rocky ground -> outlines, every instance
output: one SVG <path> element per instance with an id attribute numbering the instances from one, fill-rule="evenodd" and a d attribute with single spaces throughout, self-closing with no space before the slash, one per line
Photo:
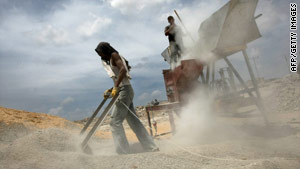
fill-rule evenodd
<path id="1" fill-rule="evenodd" d="M 266 81 L 261 84 L 261 89 L 263 92 L 266 106 L 268 106 L 268 110 L 272 112 L 300 112 L 300 81 L 300 77 L 296 75 L 294 76 L 288 75 L 284 77 L 279 79 L 275 79 L 270 81 Z"/>
<path id="2" fill-rule="evenodd" d="M 155 140 L 160 148 L 160 152 L 143 152 L 134 135 L 130 130 L 126 130 L 133 150 L 136 154 L 124 155 L 117 155 L 114 151 L 114 146 L 107 125 L 100 128 L 89 144 L 95 154 L 91 155 L 84 154 L 79 146 L 83 138 L 78 134 L 83 124 L 71 122 L 61 118 L 45 114 L 22 111 L 0 107 L 0 169 L 47 169 L 102 168 L 149 169 L 168 168 L 172 169 L 195 168 L 204 168 L 211 169 L 220 168 L 225 169 L 230 168 L 253 169 L 300 169 L 300 113 L 299 109 L 300 83 L 299 77 L 286 76 L 282 78 L 260 83 L 262 95 L 267 109 L 267 115 L 270 122 L 269 126 L 265 125 L 259 112 L 253 111 L 246 113 L 231 113 L 219 115 L 207 116 L 207 114 L 215 114 L 199 108 L 199 114 L 203 114 L 200 119 L 186 118 L 192 121 L 184 124 L 179 118 L 178 123 L 178 133 L 171 137 L 157 139 Z M 158 121 L 158 132 L 164 132 L 169 130 L 167 114 L 163 112 L 154 118 Z"/>

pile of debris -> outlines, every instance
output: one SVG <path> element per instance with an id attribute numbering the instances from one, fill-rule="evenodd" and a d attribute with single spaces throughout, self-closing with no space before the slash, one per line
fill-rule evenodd
<path id="1" fill-rule="evenodd" d="M 270 93 L 265 99 L 266 105 L 267 105 L 269 110 L 277 112 L 300 112 L 300 80 L 299 76 L 291 75 L 290 75 L 285 76 L 285 77 L 271 81 L 272 82 L 266 82 L 270 84 L 265 85 L 268 86 L 267 89 L 269 88 L 271 92 Z"/>
<path id="2" fill-rule="evenodd" d="M 20 110 L 10 109 L 11 108 L 0 107 L 0 123 L 2 123 L 2 125 L 8 126 L 16 124 L 21 124 L 25 127 L 29 129 L 37 129 L 54 128 L 52 127 L 59 128 L 76 129 L 80 128 L 80 125 L 78 125 L 60 117 L 51 115 L 49 114 L 41 113 L 37 113 Z"/>
<path id="3" fill-rule="evenodd" d="M 13 142 L 19 138 L 23 137 L 39 130 L 45 129 L 54 128 L 71 131 L 76 131 L 82 127 L 80 125 L 59 117 L 43 113 L 37 113 L 20 110 L 11 109 L 2 107 L 0 107 L 0 147 L 2 145 L 9 144 Z"/>
<path id="4" fill-rule="evenodd" d="M 146 111 L 145 106 L 137 106 L 135 109 L 135 110 L 137 114 L 140 118 L 142 117 L 146 117 L 147 115 L 146 116 Z"/>

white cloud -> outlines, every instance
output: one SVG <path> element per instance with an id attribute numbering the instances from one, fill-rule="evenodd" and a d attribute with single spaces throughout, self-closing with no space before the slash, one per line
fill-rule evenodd
<path id="1" fill-rule="evenodd" d="M 154 90 L 151 94 L 152 99 L 153 98 L 157 98 L 162 96 L 160 95 L 163 95 L 162 91 L 158 90 Z"/>
<path id="2" fill-rule="evenodd" d="M 259 1 L 256 14 L 263 14 L 259 19 L 258 17 L 257 22 L 259 26 L 261 32 L 264 34 L 267 32 L 273 31 L 276 27 L 280 25 L 279 23 L 281 23 L 286 19 L 289 14 L 283 12 L 282 8 L 275 6 L 274 1 L 272 0 L 265 0 L 263 1 Z M 289 6 L 285 7 L 288 8 L 288 7 Z M 287 28 L 288 30 L 288 27 Z"/>
<path id="3" fill-rule="evenodd" d="M 85 22 L 81 25 L 77 29 L 80 34 L 84 36 L 89 37 L 99 32 L 112 23 L 112 20 L 109 18 L 105 17 L 101 17 L 94 15 L 96 14 L 90 13 L 90 16 L 94 19 L 89 20 Z"/>
<path id="4" fill-rule="evenodd" d="M 65 30 L 61 29 L 54 28 L 51 24 L 46 26 L 40 30 L 35 31 L 31 32 L 32 37 L 36 40 L 37 40 L 38 43 L 43 44 L 52 44 L 62 46 L 60 45 L 65 45 L 70 43 L 70 40 L 68 34 Z"/>
<path id="5" fill-rule="evenodd" d="M 61 105 L 65 105 L 73 102 L 74 100 L 74 98 L 72 97 L 68 97 L 64 99 L 61 103 Z"/>
<path id="6" fill-rule="evenodd" d="M 64 109 L 65 105 L 72 103 L 74 100 L 74 98 L 69 96 L 70 97 L 67 97 L 63 100 L 60 102 L 60 106 L 53 108 L 52 108 L 47 112 L 50 114 L 54 115 L 58 115 L 62 113 L 64 113 Z"/>
<path id="7" fill-rule="evenodd" d="M 147 7 L 151 7 L 155 5 L 160 5 L 160 4 L 173 2 L 175 0 L 108 0 L 108 1 L 113 8 L 117 8 L 118 9 L 124 14 L 134 14 L 139 12 L 145 8 Z"/>
<path id="8" fill-rule="evenodd" d="M 54 115 L 58 115 L 61 111 L 62 113 L 63 107 L 64 106 L 58 106 L 60 107 L 52 108 L 49 110 L 49 114 Z"/>
<path id="9" fill-rule="evenodd" d="M 148 100 L 149 100 L 150 102 L 151 98 L 150 94 L 145 92 L 146 93 L 142 93 L 138 98 L 138 99 L 143 101 Z"/>
<path id="10" fill-rule="evenodd" d="M 155 90 L 150 93 L 146 92 L 145 92 L 141 94 L 138 98 L 139 102 L 142 103 L 149 103 L 153 100 L 156 99 L 160 100 L 165 97 L 164 96 L 164 95 L 162 91 L 158 90 Z"/>

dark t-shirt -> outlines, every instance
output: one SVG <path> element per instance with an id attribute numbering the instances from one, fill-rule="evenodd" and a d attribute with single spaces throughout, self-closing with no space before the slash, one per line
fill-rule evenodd
<path id="1" fill-rule="evenodd" d="M 170 33 L 169 32 L 168 37 L 169 42 L 175 42 L 175 39 L 176 33 Z M 168 26 L 164 29 L 166 30 L 169 29 L 170 26 Z"/>

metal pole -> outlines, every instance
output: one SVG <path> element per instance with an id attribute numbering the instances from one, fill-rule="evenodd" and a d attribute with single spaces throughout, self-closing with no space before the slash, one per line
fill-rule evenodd
<path id="1" fill-rule="evenodd" d="M 91 123 L 98 113 L 102 107 L 105 103 L 107 99 L 108 98 L 104 98 L 100 104 L 92 115 L 88 120 L 87 122 L 81 131 L 80 134 L 83 134 Z"/>
<path id="2" fill-rule="evenodd" d="M 119 95 L 115 95 L 117 96 L 114 96 L 110 102 L 104 110 L 96 122 L 93 127 L 89 132 L 86 137 L 83 141 L 81 145 L 83 149 L 85 149 L 89 140 L 93 135 L 98 127 L 102 123 L 104 119 L 107 115 L 111 109 L 112 107 L 116 102 L 119 97 Z"/>
<path id="3" fill-rule="evenodd" d="M 224 70 L 223 68 L 220 68 L 219 73 L 222 81 L 225 82 L 226 81 L 225 77 Z"/>
<path id="4" fill-rule="evenodd" d="M 214 90 L 215 76 L 215 61 L 213 61 L 212 64 L 212 90 Z"/>
<path id="5" fill-rule="evenodd" d="M 235 83 L 234 78 L 232 71 L 230 67 L 229 66 L 227 70 L 229 77 L 229 81 L 232 88 L 235 93 L 237 91 Z"/>
<path id="6" fill-rule="evenodd" d="M 150 114 L 148 110 L 146 110 L 148 122 L 149 127 L 150 131 L 150 135 L 153 136 L 153 134 L 152 127 Z"/>
<path id="7" fill-rule="evenodd" d="M 245 89 L 249 95 L 249 96 L 253 97 L 254 96 L 251 92 L 242 78 L 237 71 L 233 66 L 229 60 L 227 59 L 229 58 L 224 57 L 224 59 L 225 61 L 232 70 L 235 75 L 239 81 Z"/>
<path id="8" fill-rule="evenodd" d="M 174 135 L 176 131 L 175 120 L 174 122 L 174 117 L 173 112 L 174 114 L 173 109 L 172 111 L 168 111 L 170 126 L 171 126 L 171 130 L 173 134 Z"/>
<path id="9" fill-rule="evenodd" d="M 261 97 L 261 95 L 258 88 L 257 82 L 255 77 L 250 63 L 249 58 L 247 54 L 245 48 L 243 51 L 242 49 L 243 56 L 244 54 L 245 61 L 247 65 L 248 69 L 253 85 L 256 92 L 257 97 L 260 99 Z"/>
<path id="10" fill-rule="evenodd" d="M 200 73 L 201 80 L 204 85 L 206 83 L 203 71 Z"/>
<path id="11" fill-rule="evenodd" d="M 257 67 L 256 60 L 258 58 L 254 57 L 253 56 L 253 60 L 255 68 L 257 74 L 257 78 L 260 78 L 259 72 Z"/>
<path id="12" fill-rule="evenodd" d="M 260 14 L 258 15 L 253 19 L 257 19 L 262 16 L 262 14 Z"/>
<path id="13" fill-rule="evenodd" d="M 249 96 L 253 98 L 258 108 L 262 114 L 266 125 L 270 124 L 269 123 L 267 117 L 265 113 L 264 108 L 260 102 L 256 100 L 254 96 L 247 86 L 246 84 L 235 68 L 233 66 L 229 60 L 227 59 L 229 58 L 224 57 L 224 59 L 227 64 L 232 70 L 235 75 L 241 84 L 245 89 L 249 95 Z"/>
<path id="14" fill-rule="evenodd" d="M 206 84 L 209 84 L 210 68 L 210 64 L 207 64 L 206 77 Z"/>

